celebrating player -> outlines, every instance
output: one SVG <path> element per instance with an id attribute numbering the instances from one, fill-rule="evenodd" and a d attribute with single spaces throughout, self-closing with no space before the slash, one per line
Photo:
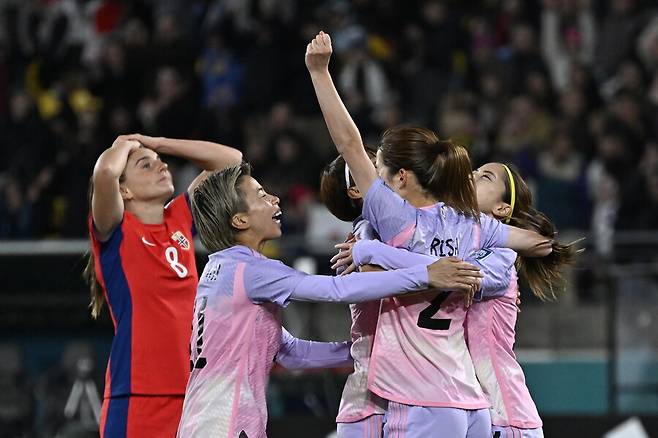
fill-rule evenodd
<path id="1" fill-rule="evenodd" d="M 437 256 L 458 256 L 465 258 L 480 248 L 506 246 L 540 255 L 551 253 L 551 241 L 536 233 L 505 226 L 497 221 L 479 214 L 471 178 L 470 160 L 465 149 L 448 141 L 441 141 L 430 131 L 420 128 L 398 128 L 387 131 L 382 138 L 377 156 L 379 175 L 367 156 L 358 130 L 338 96 L 328 71 L 331 43 L 328 35 L 321 33 L 307 46 L 306 61 L 321 109 L 334 143 L 347 163 L 361 193 L 365 193 L 363 215 L 387 244 Z M 387 299 L 382 303 L 370 365 L 368 380 L 368 388 L 389 402 L 384 434 L 406 433 L 410 436 L 423 437 L 440 427 L 450 436 L 486 436 L 490 428 L 489 405 L 480 387 L 465 343 L 463 325 L 467 313 L 461 298 L 447 291 Z"/>
<path id="2" fill-rule="evenodd" d="M 422 265 L 398 271 L 356 274 L 346 277 L 312 276 L 297 271 L 280 262 L 266 258 L 260 253 L 264 242 L 281 237 L 280 220 L 282 214 L 277 197 L 267 193 L 250 174 L 249 167 L 243 164 L 213 174 L 198 186 L 193 195 L 193 213 L 201 240 L 212 253 L 201 277 L 195 304 L 193 335 L 191 344 L 193 368 L 187 388 L 179 432 L 180 437 L 235 436 L 264 437 L 267 418 L 265 391 L 268 375 L 281 343 L 280 309 L 291 300 L 333 301 L 353 302 L 377 300 L 386 296 L 433 287 L 469 290 L 479 283 L 479 273 L 470 265 L 457 269 L 449 263 L 438 262 L 429 266 Z"/>

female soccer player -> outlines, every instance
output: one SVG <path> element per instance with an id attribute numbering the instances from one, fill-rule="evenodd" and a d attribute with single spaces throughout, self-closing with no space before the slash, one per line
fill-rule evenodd
<path id="1" fill-rule="evenodd" d="M 233 148 L 209 142 L 150 137 L 141 135 L 119 136 L 97 160 L 92 177 L 89 226 L 92 251 L 86 271 L 92 293 L 91 307 L 94 318 L 100 313 L 103 302 L 107 300 L 115 331 L 106 377 L 100 428 L 100 437 L 174 436 L 181 413 L 185 388 L 189 374 L 189 340 L 191 332 L 191 318 L 197 282 L 193 243 L 193 222 L 187 194 L 207 175 L 204 171 L 192 183 L 185 193 L 168 202 L 174 192 L 171 174 L 159 154 L 168 154 L 189 160 L 203 169 L 212 170 L 240 163 L 242 154 Z"/>
<path id="2" fill-rule="evenodd" d="M 339 438 L 381 437 L 383 432 L 384 414 L 386 410 L 386 401 L 367 389 L 368 367 L 379 313 L 380 301 L 350 304 L 352 320 L 352 356 L 354 360 L 354 372 L 348 376 L 343 392 L 337 419 L 337 433 Z M 325 167 L 321 175 L 320 197 L 329 210 L 339 219 L 353 222 L 353 235 L 359 240 L 371 240 L 379 238 L 368 222 L 361 217 L 362 197 L 351 178 L 344 160 L 339 156 Z M 404 251 L 406 254 L 421 257 L 423 261 L 435 259 Z M 369 156 L 374 160 L 375 152 L 367 150 Z M 450 258 L 455 264 L 462 263 L 458 258 Z M 486 277 L 483 282 L 484 293 L 490 291 L 485 287 Z M 342 270 L 346 267 L 341 260 L 339 264 Z M 499 294 L 498 286 L 492 291 Z M 416 264 L 422 264 L 419 260 L 415 259 Z"/>
<path id="3" fill-rule="evenodd" d="M 350 304 L 351 322 L 351 354 L 354 361 L 354 371 L 348 376 L 343 391 L 336 421 L 338 438 L 380 438 L 383 431 L 383 421 L 387 402 L 367 389 L 368 368 L 380 306 L 380 300 Z M 354 184 L 343 158 L 339 156 L 323 169 L 320 182 L 320 199 L 337 219 L 353 222 L 353 235 L 360 240 L 369 240 L 378 238 L 369 223 L 361 218 L 362 196 Z M 372 160 L 376 157 L 374 151 L 367 150 Z"/>
<path id="4" fill-rule="evenodd" d="M 376 161 L 380 177 L 365 153 L 359 132 L 339 98 L 328 71 L 331 46 L 328 35 L 321 33 L 307 46 L 306 61 L 321 108 L 334 143 L 349 166 L 357 186 L 365 196 L 363 215 L 373 226 L 384 242 L 416 252 L 438 256 L 459 256 L 466 258 L 481 248 L 505 246 L 546 256 L 551 250 L 550 241 L 536 233 L 505 226 L 490 218 L 479 215 L 471 179 L 470 159 L 465 149 L 448 141 L 441 141 L 430 131 L 420 128 L 398 128 L 387 131 L 382 138 Z M 385 437 L 400 433 L 421 437 L 429 436 L 440 427 L 449 436 L 487 436 L 490 430 L 488 403 L 480 387 L 465 343 L 463 326 L 466 310 L 460 297 L 448 292 L 435 292 L 383 300 L 370 365 L 368 380 L 368 389 L 389 401 L 385 427 Z"/>
<path id="5" fill-rule="evenodd" d="M 573 244 L 565 245 L 554 243 L 552 254 L 543 258 L 517 258 L 514 251 L 498 247 L 492 251 L 483 250 L 476 256 L 478 262 L 487 264 L 486 275 L 496 277 L 503 295 L 499 298 L 475 303 L 468 311 L 467 322 L 468 345 L 478 378 L 491 404 L 492 430 L 495 436 L 502 438 L 543 438 L 541 420 L 526 384 L 522 368 L 517 361 L 513 351 L 517 313 L 516 301 L 518 290 L 516 264 L 519 268 L 519 274 L 526 280 L 534 294 L 542 300 L 555 299 L 555 293 L 563 284 L 561 269 L 573 261 L 576 252 Z M 541 234 L 551 236 L 555 234 L 555 227 L 547 217 L 533 208 L 531 193 L 522 177 L 512 166 L 499 163 L 488 163 L 473 172 L 479 207 L 482 212 L 494 218 L 519 227 L 539 230 Z"/>
<path id="6" fill-rule="evenodd" d="M 561 268 L 572 262 L 576 252 L 573 244 L 565 245 L 554 243 L 552 254 L 543 258 L 518 258 L 514 251 L 503 248 L 477 251 L 474 262 L 480 267 L 483 274 L 482 291 L 487 293 L 479 298 L 497 297 L 497 299 L 477 301 L 469 308 L 466 322 L 469 350 L 474 363 L 477 376 L 491 404 L 492 429 L 496 437 L 525 437 L 530 438 L 543 437 L 540 418 L 525 383 L 523 372 L 513 353 L 514 331 L 517 315 L 518 284 L 515 263 L 520 267 L 520 274 L 527 281 L 535 295 L 543 300 L 555 298 L 555 290 L 562 286 Z M 516 170 L 511 166 L 498 163 L 488 163 L 473 173 L 479 205 L 483 212 L 494 218 L 521 226 L 539 230 L 546 235 L 555 235 L 555 229 L 550 220 L 531 206 L 531 194 L 527 186 Z M 430 262 L 433 258 L 385 246 L 377 242 L 359 241 L 356 246 L 342 244 L 337 246 L 345 250 L 335 264 L 342 266 L 353 262 L 357 264 L 375 264 L 391 270 Z"/>
<path id="7" fill-rule="evenodd" d="M 239 165 L 213 174 L 200 184 L 194 192 L 192 205 L 193 215 L 202 243 L 212 252 L 201 276 L 195 303 L 193 333 L 191 345 L 193 369 L 188 383 L 179 431 L 179 437 L 207 436 L 265 438 L 267 411 L 265 401 L 265 389 L 272 363 L 281 345 L 280 309 L 292 299 L 302 300 L 355 302 L 376 300 L 391 295 L 433 287 L 469 290 L 479 283 L 479 273 L 471 266 L 457 270 L 445 263 L 419 266 L 399 271 L 354 274 L 349 277 L 310 276 L 292 269 L 280 262 L 266 258 L 259 252 L 265 242 L 281 236 L 279 199 L 266 192 L 250 174 L 248 165 Z"/>

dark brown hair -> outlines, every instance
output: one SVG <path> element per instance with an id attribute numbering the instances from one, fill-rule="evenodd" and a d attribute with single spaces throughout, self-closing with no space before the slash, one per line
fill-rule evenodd
<path id="1" fill-rule="evenodd" d="M 520 275 L 526 280 L 534 295 L 543 301 L 557 299 L 556 293 L 564 289 L 564 279 L 561 272 L 563 267 L 574 262 L 576 254 L 582 251 L 576 248 L 577 241 L 566 245 L 553 240 L 551 254 L 543 258 L 517 257 L 516 267 Z M 513 176 L 515 188 L 515 204 L 508 224 L 520 228 L 535 231 L 544 236 L 554 239 L 557 233 L 557 229 L 547 216 L 532 206 L 532 194 L 516 167 L 510 164 L 506 164 Z M 506 188 L 502 198 L 504 202 L 511 204 L 511 191 L 509 177 L 505 171 L 504 183 Z"/>
<path id="2" fill-rule="evenodd" d="M 357 200 L 350 198 L 347 193 L 348 188 L 345 176 L 345 159 L 340 155 L 324 167 L 321 174 L 320 183 L 320 198 L 323 203 L 334 216 L 341 220 L 351 222 L 361 215 L 362 209 L 362 203 Z M 376 152 L 373 148 L 366 147 L 366 152 L 373 161 L 376 156 Z M 350 187 L 356 185 L 350 174 Z"/>
<path id="3" fill-rule="evenodd" d="M 462 146 L 456 144 L 449 140 L 440 140 L 435 133 L 422 127 L 398 126 L 387 130 L 382 137 L 380 145 L 383 163 L 394 173 L 402 169 L 412 171 L 423 189 L 438 200 L 468 216 L 479 220 L 479 210 L 477 206 L 477 199 L 471 176 L 472 170 L 471 163 L 467 150 Z"/>
<path id="4" fill-rule="evenodd" d="M 91 311 L 92 318 L 97 319 L 103 307 L 105 300 L 103 289 L 97 278 L 95 268 L 95 261 L 92 249 L 91 248 L 87 255 L 87 262 L 84 270 L 83 271 L 83 278 L 90 288 L 90 301 L 89 306 Z M 94 189 L 93 174 L 90 178 L 88 186 L 88 209 L 90 216 L 92 213 L 92 202 Z M 120 184 L 126 179 L 124 174 L 122 174 L 119 179 Z M 93 245 L 90 235 L 90 246 Z M 93 229 L 89 232 L 94 232 Z"/>

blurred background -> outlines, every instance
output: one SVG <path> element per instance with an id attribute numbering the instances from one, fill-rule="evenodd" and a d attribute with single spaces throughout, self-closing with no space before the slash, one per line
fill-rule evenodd
<path id="1" fill-rule="evenodd" d="M 332 74 L 367 144 L 375 145 L 384 128 L 400 123 L 418 123 L 467 146 L 475 166 L 495 159 L 515 163 L 532 186 L 537 207 L 554 219 L 565 242 L 585 237 L 586 252 L 569 274 L 569 286 L 556 303 L 540 303 L 524 290 L 517 329 L 516 351 L 545 424 L 546 437 L 597 437 L 630 417 L 637 417 L 650 436 L 658 436 L 658 5 L 652 0 L 483 0 L 479 1 L 435 0 L 185 0 L 1 0 L 0 5 L 0 367 L 0 437 L 95 437 L 98 400 L 113 330 L 108 316 L 92 321 L 87 308 L 88 292 L 80 277 L 88 244 L 86 240 L 87 185 L 96 158 L 119 134 L 137 132 L 151 135 L 216 141 L 241 149 L 264 186 L 283 200 L 285 238 L 268 247 L 268 254 L 309 272 L 328 273 L 333 243 L 343 238 L 351 226 L 335 221 L 317 200 L 319 171 L 336 155 L 323 122 L 303 59 L 306 44 L 321 29 L 333 38 Z M 270 437 L 324 437 L 331 431 L 347 369 L 292 374 L 275 368 L 269 390 Z M 348 307 L 297 302 L 285 310 L 285 326 L 299 337 L 336 341 L 350 336 Z M 182 190 L 197 172 L 191 165 L 168 159 L 177 187 Z M 205 265 L 206 255 L 198 244 L 198 265 Z"/>

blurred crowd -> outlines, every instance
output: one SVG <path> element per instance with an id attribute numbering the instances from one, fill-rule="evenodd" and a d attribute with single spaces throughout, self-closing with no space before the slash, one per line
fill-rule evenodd
<path id="1" fill-rule="evenodd" d="M 485 0 L 465 2 L 442 0 L 187 0 L 3 0 L 0 7 L 0 239 L 85 236 L 87 208 L 87 185 L 95 160 L 119 133 L 141 132 L 150 135 L 211 140 L 240 148 L 264 186 L 283 199 L 287 232 L 303 232 L 307 224 L 307 210 L 315 201 L 320 168 L 334 155 L 304 64 L 305 45 L 321 29 L 332 35 L 334 52 L 331 68 L 338 87 L 367 143 L 374 144 L 384 128 L 400 123 L 422 124 L 469 147 L 475 165 L 494 159 L 515 163 L 532 183 L 537 205 L 563 229 L 593 230 L 602 253 L 609 249 L 607 237 L 616 229 L 658 229 L 658 5 L 652 0 Z M 178 189 L 184 188 L 197 170 L 174 160 L 170 164 Z"/>

